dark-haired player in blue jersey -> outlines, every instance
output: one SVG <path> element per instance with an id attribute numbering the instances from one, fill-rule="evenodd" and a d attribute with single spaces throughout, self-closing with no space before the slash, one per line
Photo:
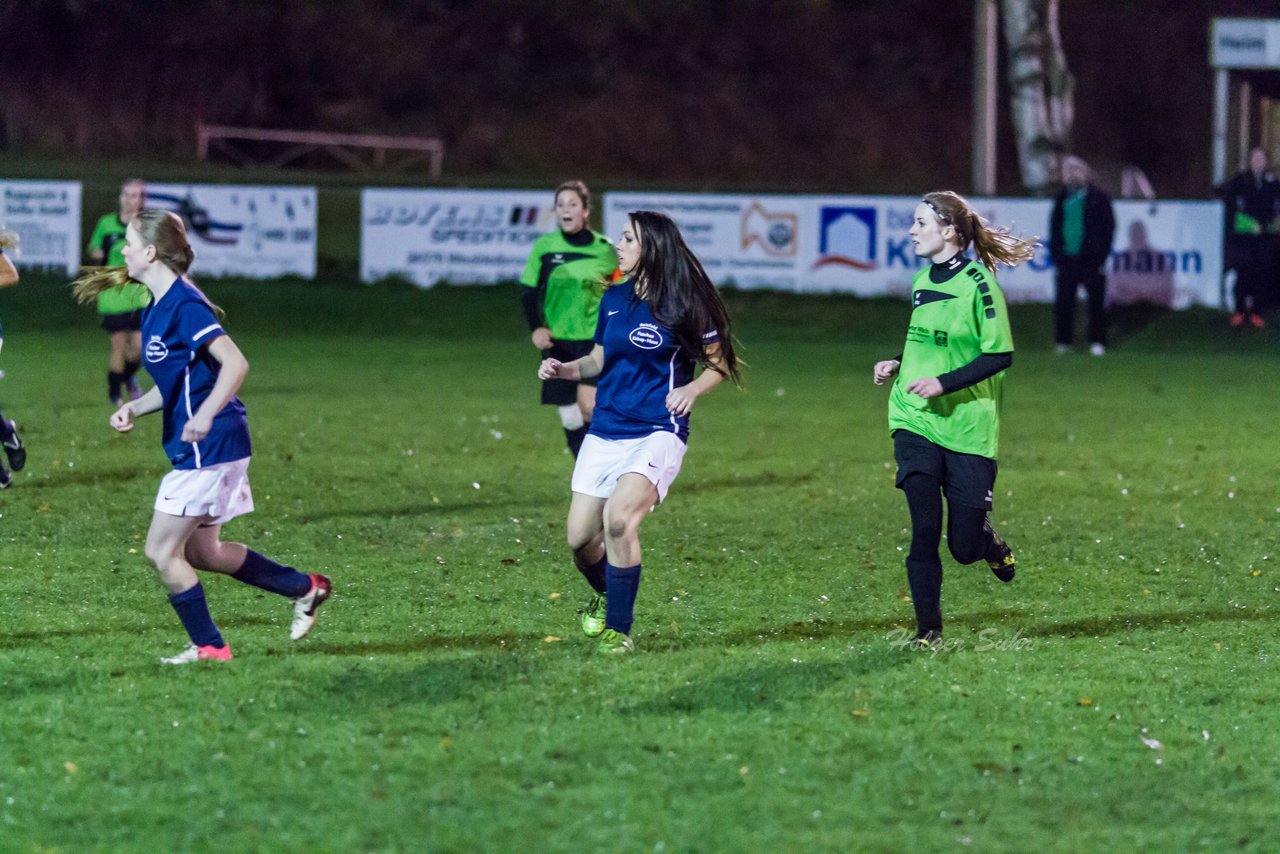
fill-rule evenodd
<path id="1" fill-rule="evenodd" d="M 13 421 L 6 419 L 0 411 L 0 441 L 10 466 L 14 472 L 19 471 L 26 465 L 26 450 Z M 5 254 L 5 249 L 10 249 L 17 245 L 18 237 L 13 231 L 0 227 L 0 289 L 18 284 L 19 278 L 18 271 L 10 259 Z M 4 466 L 0 464 L 0 489 L 8 488 L 12 483 L 12 475 Z M 3 344 L 3 335 L 0 329 L 0 350 Z"/>
<path id="2" fill-rule="evenodd" d="M 988 522 L 996 476 L 1003 373 L 1013 362 L 1013 341 L 1004 296 L 994 274 L 998 264 L 1015 265 L 1032 257 L 1036 240 L 1015 237 L 1004 228 L 990 226 L 960 195 L 945 191 L 926 194 L 916 208 L 910 233 L 916 254 L 933 262 L 913 277 L 913 310 L 902 355 L 875 364 L 872 379 L 878 385 L 896 377 L 889 398 L 889 429 L 894 442 L 898 487 L 904 491 L 912 524 L 912 539 L 905 565 L 919 629 L 911 645 L 921 649 L 941 649 L 942 638 L 940 545 L 943 528 L 943 496 L 947 503 L 948 548 L 961 565 L 984 560 L 1002 582 L 1013 581 L 1016 567 L 1013 551 Z M 963 254 L 972 245 L 976 261 Z"/>
<path id="3" fill-rule="evenodd" d="M 643 519 L 664 499 L 681 466 L 688 438 L 690 413 L 695 401 L 727 377 L 739 381 L 739 366 L 733 347 L 729 318 L 718 293 L 700 263 L 686 245 L 674 221 L 659 212 L 632 211 L 616 249 L 624 281 L 607 289 L 602 297 L 592 352 L 567 363 L 548 357 L 539 369 L 540 379 L 598 378 L 595 414 L 574 468 L 567 532 L 575 563 L 596 593 L 582 616 L 582 628 L 587 637 L 600 637 L 598 651 L 608 654 L 630 653 L 635 649 L 630 635 L 641 572 L 641 550 L 637 532 Z M 694 377 L 699 364 L 705 369 Z"/>
<path id="4" fill-rule="evenodd" d="M 291 638 L 300 640 L 314 626 L 318 607 L 330 597 L 330 579 L 280 565 L 238 543 L 220 541 L 221 525 L 254 509 L 247 473 L 251 449 L 245 409 L 235 394 L 248 371 L 248 362 L 219 323 L 215 307 L 184 277 L 194 257 L 181 219 L 167 211 L 143 210 L 127 226 L 123 255 L 126 267 L 91 273 L 76 282 L 75 295 L 81 302 L 92 302 L 102 290 L 133 280 L 147 286 L 152 299 L 142 318 L 143 361 L 156 386 L 136 400 L 123 403 L 110 418 L 111 427 L 123 433 L 132 430 L 134 417 L 163 411 L 163 445 L 174 469 L 162 480 L 145 546 L 146 556 L 153 562 L 192 644 L 164 663 L 184 664 L 202 660 L 230 661 L 232 654 L 212 619 L 195 568 L 225 573 L 240 581 L 294 600 Z"/>

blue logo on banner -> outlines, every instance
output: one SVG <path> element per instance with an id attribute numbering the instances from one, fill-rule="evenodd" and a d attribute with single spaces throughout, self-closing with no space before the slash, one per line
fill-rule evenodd
<path id="1" fill-rule="evenodd" d="M 819 257 L 813 266 L 814 270 L 831 265 L 845 266 L 863 270 L 876 269 L 876 231 L 877 213 L 875 207 L 825 206 L 820 209 Z"/>

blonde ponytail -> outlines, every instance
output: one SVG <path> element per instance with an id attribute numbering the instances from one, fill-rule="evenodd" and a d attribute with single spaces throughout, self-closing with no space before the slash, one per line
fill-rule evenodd
<path id="1" fill-rule="evenodd" d="M 17 246 L 19 242 L 19 235 L 14 231 L 0 225 L 0 250 L 10 249 Z"/>
<path id="2" fill-rule="evenodd" d="M 1013 235 L 1006 226 L 993 226 L 976 212 L 963 197 L 951 191 L 939 191 L 926 194 L 923 199 L 943 224 L 954 226 L 962 250 L 972 244 L 975 254 L 980 262 L 994 273 L 998 264 L 1014 266 L 1032 258 L 1039 241 L 1039 237 L 1021 238 Z"/>
<path id="3" fill-rule="evenodd" d="M 72 294 L 77 303 L 84 305 L 93 303 L 102 292 L 112 288 L 121 288 L 131 281 L 126 268 L 120 267 L 83 267 L 81 276 L 71 283 Z"/>

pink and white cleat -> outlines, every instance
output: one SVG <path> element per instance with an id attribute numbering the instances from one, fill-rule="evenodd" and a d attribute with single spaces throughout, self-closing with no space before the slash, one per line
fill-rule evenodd
<path id="1" fill-rule="evenodd" d="M 190 643 L 183 651 L 171 657 L 161 658 L 162 663 L 176 665 L 194 663 L 198 661 L 230 661 L 233 657 L 229 644 L 222 647 L 206 646 L 198 646 Z"/>
<path id="2" fill-rule="evenodd" d="M 305 595 L 294 600 L 295 607 L 290 636 L 292 640 L 299 640 L 305 637 L 314 626 L 319 608 L 332 595 L 332 586 L 329 578 L 323 575 L 314 573 L 310 575 L 312 583 L 311 590 Z"/>

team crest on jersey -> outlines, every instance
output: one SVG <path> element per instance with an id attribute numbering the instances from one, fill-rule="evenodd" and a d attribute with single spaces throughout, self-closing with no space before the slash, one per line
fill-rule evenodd
<path id="1" fill-rule="evenodd" d="M 662 346 L 664 340 L 657 324 L 642 323 L 628 335 L 630 340 L 635 346 L 648 350 L 653 350 Z"/>
<path id="2" fill-rule="evenodd" d="M 167 356 L 169 352 L 168 348 L 159 335 L 152 335 L 147 342 L 145 348 L 145 356 L 148 362 L 157 363 L 163 361 Z"/>

